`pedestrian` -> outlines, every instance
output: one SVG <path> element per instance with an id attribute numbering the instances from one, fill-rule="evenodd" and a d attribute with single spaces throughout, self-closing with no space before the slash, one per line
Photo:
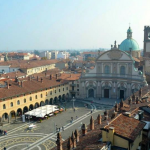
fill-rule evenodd
<path id="1" fill-rule="evenodd" d="M 78 118 L 76 115 L 76 120 Z"/>
<path id="2" fill-rule="evenodd" d="M 93 112 L 91 109 L 91 114 Z"/>
<path id="3" fill-rule="evenodd" d="M 4 147 L 4 150 L 6 150 L 6 147 Z"/>

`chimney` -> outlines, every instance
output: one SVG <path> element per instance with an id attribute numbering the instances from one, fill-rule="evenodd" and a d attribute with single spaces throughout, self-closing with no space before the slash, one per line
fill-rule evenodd
<path id="1" fill-rule="evenodd" d="M 57 73 L 56 75 L 56 81 L 57 79 Z"/>
<path id="2" fill-rule="evenodd" d="M 115 118 L 117 116 L 117 112 L 114 111 L 112 114 L 111 119 Z"/>
<path id="3" fill-rule="evenodd" d="M 114 141 L 114 127 L 109 127 L 109 133 L 108 134 L 109 140 L 111 143 L 113 147 Z"/>
<path id="4" fill-rule="evenodd" d="M 131 105 L 132 103 L 132 98 L 131 96 L 128 100 L 128 104 Z"/>
<path id="5" fill-rule="evenodd" d="M 38 82 L 39 78 L 37 75 L 37 80 Z"/>
<path id="6" fill-rule="evenodd" d="M 73 146 L 73 144 L 71 138 L 72 137 L 69 137 L 67 145 L 67 150 L 72 150 Z"/>
<path id="7" fill-rule="evenodd" d="M 93 130 L 94 130 L 94 121 L 93 116 L 91 116 L 90 123 L 90 129 Z"/>
<path id="8" fill-rule="evenodd" d="M 76 138 L 76 142 L 79 142 L 79 133 L 77 129 L 76 129 L 74 133 Z"/>
<path id="9" fill-rule="evenodd" d="M 43 83 L 43 78 L 41 78 L 41 83 Z"/>
<path id="10" fill-rule="evenodd" d="M 15 82 L 19 81 L 18 80 L 17 76 L 15 76 Z"/>
<path id="11" fill-rule="evenodd" d="M 115 112 L 119 112 L 118 111 L 119 108 L 117 102 L 115 106 Z"/>
<path id="12" fill-rule="evenodd" d="M 73 144 L 73 148 L 76 148 L 76 139 L 73 131 L 72 134 L 71 139 Z"/>
<path id="13" fill-rule="evenodd" d="M 7 89 L 9 89 L 9 81 L 7 81 Z"/>
<path id="14" fill-rule="evenodd" d="M 97 118 L 98 122 L 98 124 L 101 124 L 101 117 L 102 119 L 101 114 L 99 114 Z"/>
<path id="15" fill-rule="evenodd" d="M 52 79 L 52 75 L 50 73 L 50 81 Z"/>
<path id="16" fill-rule="evenodd" d="M 139 98 L 143 97 L 142 96 L 142 89 L 140 87 L 139 94 Z"/>
<path id="17" fill-rule="evenodd" d="M 139 99 L 137 95 L 136 100 L 136 104 L 140 103 L 139 102 Z"/>
<path id="18" fill-rule="evenodd" d="M 107 109 L 104 113 L 105 119 L 106 120 L 108 120 L 108 111 Z"/>
<path id="19" fill-rule="evenodd" d="M 83 124 L 81 128 L 82 130 L 82 136 L 85 136 L 87 133 L 87 129 L 86 124 Z"/>
<path id="20" fill-rule="evenodd" d="M 62 139 L 60 131 L 58 134 L 57 132 L 57 141 L 56 142 L 57 146 L 57 150 L 63 150 L 62 145 L 63 142 Z"/>
<path id="21" fill-rule="evenodd" d="M 23 81 L 21 81 L 21 87 L 23 87 Z"/>

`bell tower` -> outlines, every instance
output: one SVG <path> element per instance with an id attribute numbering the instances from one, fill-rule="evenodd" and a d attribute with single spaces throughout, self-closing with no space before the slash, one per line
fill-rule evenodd
<path id="1" fill-rule="evenodd" d="M 143 56 L 145 57 L 149 57 L 150 59 L 150 26 L 144 26 L 144 55 Z"/>

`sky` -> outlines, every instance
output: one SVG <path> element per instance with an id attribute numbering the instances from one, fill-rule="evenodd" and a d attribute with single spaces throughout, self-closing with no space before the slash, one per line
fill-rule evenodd
<path id="1" fill-rule="evenodd" d="M 133 37 L 138 43 L 140 48 L 143 49 L 144 27 L 146 25 L 150 25 L 150 0 L 0 0 L 0 50 L 31 50 L 66 49 L 88 49 L 109 48 L 114 43 L 115 39 L 119 45 L 126 37 L 126 33 L 130 22 L 130 25 L 133 31 Z"/>

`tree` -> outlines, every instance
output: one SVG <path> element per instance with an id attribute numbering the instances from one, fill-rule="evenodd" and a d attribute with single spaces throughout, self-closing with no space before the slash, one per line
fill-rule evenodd
<path id="1" fill-rule="evenodd" d="M 42 57 L 41 60 L 47 60 L 47 57 Z"/>

